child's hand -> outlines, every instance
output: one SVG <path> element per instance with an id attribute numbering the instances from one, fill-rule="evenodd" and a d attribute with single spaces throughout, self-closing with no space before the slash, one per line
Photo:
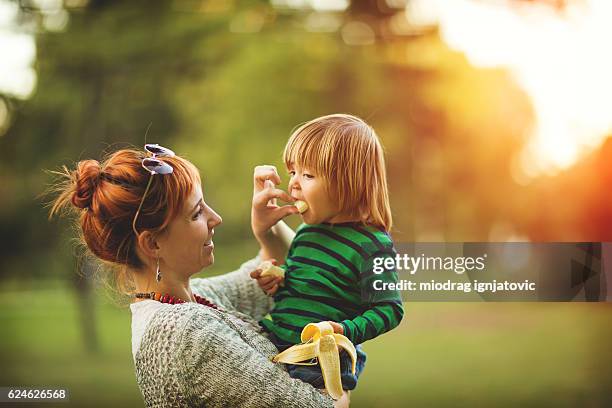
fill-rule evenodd
<path id="1" fill-rule="evenodd" d="M 335 333 L 343 335 L 344 333 L 344 329 L 342 325 L 338 323 L 332 321 L 328 321 L 332 327 Z"/>
<path id="2" fill-rule="evenodd" d="M 250 277 L 257 280 L 258 286 L 269 296 L 273 296 L 277 291 L 279 286 L 283 283 L 284 279 L 283 277 L 274 276 L 270 275 L 266 276 L 260 276 L 263 270 L 259 269 L 256 269 L 250 273 Z M 270 260 L 273 264 L 277 264 L 276 260 L 272 259 Z"/>

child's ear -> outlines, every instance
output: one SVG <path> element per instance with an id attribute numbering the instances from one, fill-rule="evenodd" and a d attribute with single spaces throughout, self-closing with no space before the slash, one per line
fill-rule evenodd
<path id="1" fill-rule="evenodd" d="M 156 235 L 148 231 L 144 231 L 138 235 L 138 245 L 140 249 L 144 255 L 150 258 L 156 258 L 159 250 L 159 246 L 158 244 Z"/>

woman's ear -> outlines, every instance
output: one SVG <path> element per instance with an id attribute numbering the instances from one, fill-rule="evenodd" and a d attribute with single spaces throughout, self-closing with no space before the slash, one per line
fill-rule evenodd
<path id="1" fill-rule="evenodd" d="M 148 231 L 144 231 L 138 235 L 138 245 L 143 254 L 147 257 L 152 258 L 156 258 L 159 250 L 159 246 L 158 244 L 156 235 Z"/>

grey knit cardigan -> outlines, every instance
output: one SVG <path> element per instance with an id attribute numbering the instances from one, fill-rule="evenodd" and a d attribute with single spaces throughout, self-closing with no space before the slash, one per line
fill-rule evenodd
<path id="1" fill-rule="evenodd" d="M 283 366 L 271 362 L 271 358 L 278 352 L 262 331 L 257 322 L 270 311 L 273 303 L 248 275 L 259 264 L 259 258 L 244 263 L 237 271 L 220 276 L 206 279 L 191 279 L 192 291 L 216 303 L 221 310 L 217 310 L 198 304 L 165 305 L 156 311 L 145 329 L 139 348 L 135 356 L 136 376 L 146 407 L 333 407 L 333 400 L 308 384 L 289 377 Z"/>

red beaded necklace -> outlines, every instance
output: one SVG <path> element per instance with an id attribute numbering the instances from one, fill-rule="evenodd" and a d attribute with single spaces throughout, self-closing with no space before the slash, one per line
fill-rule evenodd
<path id="1" fill-rule="evenodd" d="M 151 292 L 149 293 L 135 293 L 134 296 L 135 298 L 146 299 L 150 299 L 158 301 L 162 303 L 174 304 L 178 304 L 187 303 L 186 301 L 177 297 L 172 296 L 168 295 L 164 295 L 158 292 Z M 210 307 L 214 309 L 218 309 L 218 306 L 212 302 L 195 294 L 194 295 L 197 303 L 201 304 L 205 306 Z"/>

